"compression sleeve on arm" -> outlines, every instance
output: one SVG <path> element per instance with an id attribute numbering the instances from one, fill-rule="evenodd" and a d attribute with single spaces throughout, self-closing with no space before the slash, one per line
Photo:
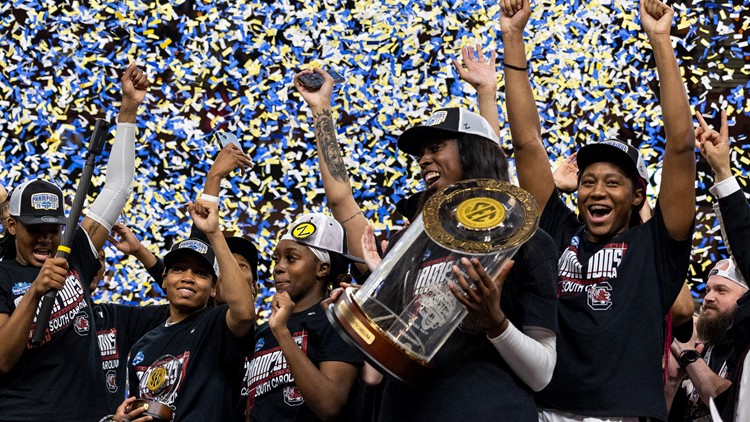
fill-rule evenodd
<path id="1" fill-rule="evenodd" d="M 556 362 L 556 334 L 548 329 L 537 327 L 527 327 L 521 332 L 509 321 L 508 328 L 498 337 L 489 339 L 515 374 L 535 392 L 541 391 L 551 380 Z"/>
<path id="2" fill-rule="evenodd" d="M 135 137 L 136 125 L 132 123 L 118 123 L 115 138 L 108 162 L 105 185 L 90 208 L 87 216 L 103 226 L 109 232 L 118 218 L 130 195 L 135 169 Z"/>

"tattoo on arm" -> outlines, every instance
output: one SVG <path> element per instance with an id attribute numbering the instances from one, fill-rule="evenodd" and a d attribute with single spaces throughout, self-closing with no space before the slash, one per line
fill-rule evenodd
<path id="1" fill-rule="evenodd" d="M 331 175 L 337 182 L 345 183 L 349 182 L 348 174 L 337 142 L 331 111 L 329 110 L 324 110 L 314 116 L 315 122 L 314 127 L 316 139 L 320 151 Z"/>

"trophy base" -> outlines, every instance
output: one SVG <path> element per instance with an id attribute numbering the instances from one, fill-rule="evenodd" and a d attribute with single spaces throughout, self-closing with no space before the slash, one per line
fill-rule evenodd
<path id="1" fill-rule="evenodd" d="M 131 411 L 143 407 L 147 407 L 147 410 L 139 416 L 151 416 L 154 421 L 165 422 L 171 421 L 173 416 L 173 410 L 168 406 L 155 400 L 143 399 L 138 398 L 132 402 L 128 410 Z"/>
<path id="2" fill-rule="evenodd" d="M 434 365 L 430 365 L 427 361 L 416 356 L 411 352 L 396 343 L 364 313 L 361 307 L 353 298 L 353 288 L 347 288 L 337 301 L 331 305 L 326 313 L 329 320 L 343 338 L 353 344 L 359 349 L 382 371 L 403 382 L 416 385 Z"/>

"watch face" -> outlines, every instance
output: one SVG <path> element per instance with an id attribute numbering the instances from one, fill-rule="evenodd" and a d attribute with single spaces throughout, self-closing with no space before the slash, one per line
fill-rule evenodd
<path id="1" fill-rule="evenodd" d="M 680 355 L 679 360 L 680 366 L 684 367 L 702 358 L 701 354 L 695 350 L 686 350 Z"/>

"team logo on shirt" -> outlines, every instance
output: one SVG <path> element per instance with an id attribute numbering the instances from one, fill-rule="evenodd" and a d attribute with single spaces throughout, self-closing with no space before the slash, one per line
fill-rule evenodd
<path id="1" fill-rule="evenodd" d="M 74 328 L 77 334 L 81 336 L 85 336 L 88 333 L 90 326 L 87 314 L 79 314 L 75 319 L 74 324 Z"/>
<path id="2" fill-rule="evenodd" d="M 607 280 L 617 279 L 619 266 L 627 250 L 627 245 L 623 243 L 614 243 L 606 245 L 590 257 L 585 267 L 578 261 L 578 240 L 575 236 L 570 245 L 563 253 L 558 262 L 558 293 L 560 298 L 568 298 L 586 295 L 588 306 L 594 310 L 609 310 L 613 303 L 612 298 L 613 286 Z"/>
<path id="3" fill-rule="evenodd" d="M 448 319 L 453 313 L 458 303 L 451 293 L 442 289 L 438 285 L 433 285 L 428 292 L 421 294 L 419 298 L 419 308 L 418 312 L 420 317 L 420 328 L 426 332 L 434 329 L 447 323 Z"/>
<path id="4" fill-rule="evenodd" d="M 296 386 L 286 386 L 283 391 L 284 402 L 290 406 L 298 406 L 304 403 L 304 399 L 302 395 Z"/>
<path id="5" fill-rule="evenodd" d="M 606 282 L 591 286 L 588 290 L 588 295 L 587 297 L 589 306 L 595 310 L 608 310 L 612 305 L 611 296 L 610 292 L 612 288 L 610 284 Z"/>
<path id="6" fill-rule="evenodd" d="M 265 343 L 264 339 L 262 338 L 260 338 L 256 343 L 255 345 L 254 352 L 257 352 L 262 349 Z"/>
<path id="7" fill-rule="evenodd" d="M 105 376 L 106 384 L 107 388 L 110 393 L 116 393 L 118 389 L 116 372 L 114 370 L 110 370 L 106 372 Z"/>
<path id="8" fill-rule="evenodd" d="M 26 293 L 30 287 L 32 283 L 24 282 L 19 282 L 12 285 L 12 294 L 15 296 L 20 296 Z"/>
<path id="9" fill-rule="evenodd" d="M 134 358 L 133 357 L 132 364 L 133 366 L 137 365 L 143 361 L 144 359 L 144 355 L 143 351 L 138 351 Z"/>

